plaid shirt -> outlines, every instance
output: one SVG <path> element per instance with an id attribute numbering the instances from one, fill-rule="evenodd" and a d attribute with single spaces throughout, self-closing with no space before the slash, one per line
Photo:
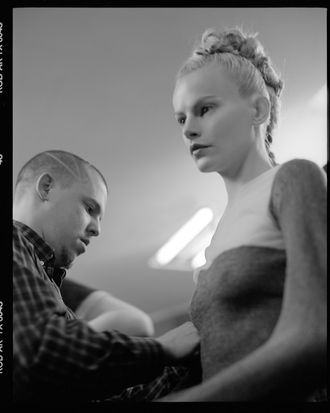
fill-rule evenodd
<path id="1" fill-rule="evenodd" d="M 162 374 L 152 381 L 146 384 L 137 385 L 124 390 L 123 392 L 109 399 L 102 401 L 103 403 L 117 401 L 132 401 L 136 402 L 151 401 L 156 401 L 160 398 L 165 396 L 170 393 L 176 392 L 201 383 L 202 375 L 199 352 L 197 351 L 194 357 L 191 357 L 190 360 L 185 362 L 185 365 L 175 366 L 166 366 Z"/>
<path id="2" fill-rule="evenodd" d="M 54 252 L 36 232 L 22 223 L 14 221 L 13 226 L 13 389 L 15 402 L 81 402 L 114 398 L 114 400 L 151 400 L 170 391 L 178 383 L 185 368 L 165 367 L 166 357 L 160 344 L 152 338 L 129 337 L 117 331 L 97 333 L 84 322 L 77 319 L 75 315 L 63 302 L 59 288 L 66 271 L 54 268 Z"/>

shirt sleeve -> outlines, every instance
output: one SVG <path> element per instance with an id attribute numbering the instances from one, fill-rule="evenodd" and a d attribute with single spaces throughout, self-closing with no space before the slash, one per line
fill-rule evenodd
<path id="1" fill-rule="evenodd" d="M 165 356 L 161 346 L 156 340 L 149 338 L 130 337 L 117 331 L 99 333 L 94 331 L 83 321 L 76 319 L 71 320 L 66 317 L 66 306 L 60 302 L 51 286 L 51 281 L 38 272 L 35 259 L 27 242 L 15 234 L 14 239 L 13 274 L 13 349 L 14 363 L 13 367 L 14 393 L 16 400 L 34 399 L 34 397 L 47 399 L 50 394 L 56 394 L 60 398 L 86 400 L 108 396 L 115 394 L 127 387 L 151 380 L 161 373 L 165 363 Z"/>
<path id="2" fill-rule="evenodd" d="M 60 289 L 64 302 L 74 311 L 78 310 L 77 309 L 86 298 L 97 290 L 86 285 L 77 282 L 66 277 L 63 281 Z"/>

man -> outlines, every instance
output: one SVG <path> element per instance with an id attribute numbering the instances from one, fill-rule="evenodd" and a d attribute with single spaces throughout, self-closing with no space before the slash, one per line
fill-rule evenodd
<path id="1" fill-rule="evenodd" d="M 24 165 L 18 175 L 14 196 L 13 253 L 13 389 L 15 402 L 52 403 L 78 403 L 114 397 L 128 387 L 151 381 L 162 372 L 166 365 L 175 364 L 195 351 L 199 341 L 196 331 L 191 323 L 186 323 L 156 339 L 150 338 L 130 337 L 117 331 L 97 332 L 85 322 L 78 319 L 63 302 L 59 289 L 67 269 L 71 267 L 76 257 L 85 252 L 92 238 L 99 235 L 107 199 L 107 184 L 102 174 L 92 165 L 74 154 L 62 151 L 46 151 L 37 155 Z"/>

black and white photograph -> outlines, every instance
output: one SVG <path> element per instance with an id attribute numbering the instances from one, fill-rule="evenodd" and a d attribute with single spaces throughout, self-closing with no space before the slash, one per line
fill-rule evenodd
<path id="1" fill-rule="evenodd" d="M 328 156 L 327 125 L 327 8 L 314 7 L 103 7 L 15 7 L 12 15 L 12 67 L 12 289 L 12 360 L 6 364 L 2 352 L 2 321 L 9 303 L 0 297 L 0 373 L 10 365 L 14 405 L 105 406 L 125 402 L 326 402 L 327 294 L 327 170 Z M 6 85 L 2 72 L 3 44 L 0 36 L 0 93 Z M 0 150 L 0 173 L 9 156 Z"/>

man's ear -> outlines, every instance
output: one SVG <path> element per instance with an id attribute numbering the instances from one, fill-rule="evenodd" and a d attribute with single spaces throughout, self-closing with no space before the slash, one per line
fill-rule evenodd
<path id="1" fill-rule="evenodd" d="M 48 200 L 48 198 L 49 192 L 54 185 L 54 180 L 50 174 L 48 173 L 42 173 L 44 174 L 40 175 L 36 183 L 36 191 L 41 200 L 44 201 Z"/>
<path id="2" fill-rule="evenodd" d="M 270 103 L 268 98 L 264 96 L 259 95 L 254 97 L 253 101 L 254 109 L 254 119 L 253 121 L 254 125 L 260 125 L 267 121 L 270 111 Z"/>

